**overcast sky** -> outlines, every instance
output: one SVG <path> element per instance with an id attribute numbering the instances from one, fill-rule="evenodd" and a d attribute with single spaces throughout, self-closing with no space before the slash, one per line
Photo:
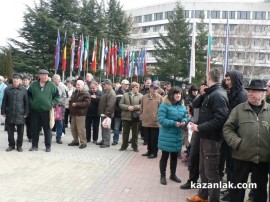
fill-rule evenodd
<path id="1" fill-rule="evenodd" d="M 7 38 L 11 37 L 12 38 L 16 38 L 18 35 L 17 30 L 21 28 L 23 24 L 22 23 L 22 19 L 26 6 L 24 5 L 28 5 L 32 7 L 34 3 L 34 0 L 1 0 L 0 13 L 0 24 L 2 28 L 1 27 L 0 34 L 0 46 L 6 45 L 7 39 Z M 170 2 L 175 0 L 120 0 L 121 4 L 122 6 L 123 4 L 124 9 L 129 9 L 134 8 L 161 3 Z M 257 1 L 255 0 L 237 0 L 240 1 Z M 234 1 L 232 0 L 218 0 L 221 1 Z M 210 1 L 217 1 L 215 0 L 207 0 Z"/>
<path id="2" fill-rule="evenodd" d="M 21 28 L 23 24 L 23 16 L 26 6 L 24 5 L 28 5 L 32 7 L 34 4 L 34 0 L 3 0 L 1 1 L 0 12 L 0 24 L 2 28 L 1 27 L 0 36 L 0 46 L 6 45 L 8 37 L 15 38 L 18 36 L 17 30 Z M 136 7 L 148 5 L 155 4 L 162 2 L 168 2 L 168 0 L 120 0 L 122 6 L 123 4 L 124 8 L 125 9 L 136 8 Z"/>

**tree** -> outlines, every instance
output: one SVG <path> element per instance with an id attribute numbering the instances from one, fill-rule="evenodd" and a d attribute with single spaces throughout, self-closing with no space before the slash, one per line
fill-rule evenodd
<path id="1" fill-rule="evenodd" d="M 177 3 L 176 7 L 173 15 L 169 17 L 169 21 L 166 27 L 168 31 L 167 36 L 160 34 L 160 39 L 155 46 L 156 50 L 155 51 L 155 57 L 157 61 L 157 65 L 158 67 L 156 71 L 158 75 L 163 75 L 168 77 L 173 76 L 174 84 L 177 77 L 187 78 L 189 74 L 189 67 L 190 53 L 191 39 L 190 37 L 191 31 L 188 23 L 184 17 L 183 8 L 181 4 Z"/>
<path id="2" fill-rule="evenodd" d="M 2 47 L 2 53 L 0 53 L 0 75 L 4 75 L 9 77 L 10 78 L 12 77 L 13 71 L 13 62 L 12 57 L 11 50 L 4 47 L 3 49 Z"/>
<path id="3" fill-rule="evenodd" d="M 204 18 L 202 15 L 201 18 L 200 23 L 197 23 L 197 34 L 195 48 L 195 69 L 196 67 L 195 74 L 195 78 L 193 78 L 192 83 L 199 85 L 200 85 L 205 81 L 206 75 L 206 60 L 205 55 L 206 57 L 206 52 L 205 48 L 207 44 L 208 36 L 207 38 L 207 33 L 205 29 Z"/>
<path id="4" fill-rule="evenodd" d="M 110 0 L 108 3 L 108 8 L 106 11 L 107 30 L 106 31 L 107 38 L 110 40 L 115 40 L 119 42 L 124 42 L 122 43 L 126 44 L 129 42 L 129 37 L 131 30 L 132 23 L 131 22 L 131 17 L 126 15 L 122 8 L 119 1 L 115 0 Z"/>

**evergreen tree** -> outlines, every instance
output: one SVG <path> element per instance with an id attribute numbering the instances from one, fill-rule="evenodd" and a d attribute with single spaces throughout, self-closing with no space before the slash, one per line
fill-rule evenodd
<path id="1" fill-rule="evenodd" d="M 13 61 L 12 57 L 11 50 L 4 47 L 3 49 L 2 47 L 2 53 L 0 53 L 0 75 L 8 76 L 10 78 L 12 77 L 13 71 Z"/>
<path id="2" fill-rule="evenodd" d="M 132 23 L 131 22 L 131 17 L 126 15 L 122 8 L 119 1 L 115 0 L 109 0 L 108 4 L 108 8 L 106 12 L 107 28 L 106 32 L 107 34 L 107 38 L 111 40 L 115 40 L 118 42 L 124 42 L 126 45 L 129 41 L 129 37 L 131 30 Z"/>
<path id="3" fill-rule="evenodd" d="M 206 48 L 208 38 L 206 28 L 205 30 L 204 18 L 202 15 L 200 23 L 197 23 L 197 30 L 196 28 L 197 34 L 195 48 L 195 67 L 196 71 L 195 74 L 195 78 L 192 78 L 192 83 L 199 85 L 200 85 L 205 82 L 206 76 L 206 60 L 205 55 L 206 57 L 206 51 L 205 46 Z"/>
<path id="4" fill-rule="evenodd" d="M 173 15 L 169 17 L 168 22 L 166 26 L 168 32 L 167 36 L 160 34 L 160 39 L 155 46 L 156 50 L 155 53 L 155 57 L 157 61 L 157 67 L 156 71 L 158 75 L 163 75 L 168 77 L 173 76 L 174 83 L 177 77 L 187 78 L 189 74 L 190 49 L 191 43 L 191 37 L 190 39 L 191 31 L 188 23 L 184 17 L 183 12 L 183 8 L 181 4 L 177 3 L 176 7 Z"/>

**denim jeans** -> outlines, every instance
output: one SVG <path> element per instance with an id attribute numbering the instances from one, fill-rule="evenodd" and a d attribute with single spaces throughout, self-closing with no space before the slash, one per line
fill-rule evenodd
<path id="1" fill-rule="evenodd" d="M 57 140 L 61 140 L 63 125 L 63 121 L 61 120 L 55 120 L 56 134 L 56 138 Z"/>
<path id="2" fill-rule="evenodd" d="M 120 128 L 121 122 L 121 118 L 119 117 L 114 117 L 114 131 L 113 142 L 117 142 L 118 144 L 119 138 Z"/>

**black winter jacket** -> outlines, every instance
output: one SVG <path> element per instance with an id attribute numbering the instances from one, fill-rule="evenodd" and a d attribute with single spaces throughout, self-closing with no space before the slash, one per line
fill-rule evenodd
<path id="1" fill-rule="evenodd" d="M 247 91 L 243 88 L 243 84 L 242 79 L 243 81 L 243 74 L 240 72 L 236 71 L 232 70 L 234 71 L 229 71 L 228 74 L 230 77 L 232 84 L 232 88 L 228 90 L 229 108 L 229 112 L 231 112 L 233 108 L 240 104 L 241 103 L 243 103 L 247 101 Z"/>
<path id="2" fill-rule="evenodd" d="M 6 115 L 6 123 L 9 124 L 13 124 L 17 125 L 24 124 L 25 122 L 25 117 L 28 116 L 29 112 L 29 107 L 28 94 L 26 88 L 24 88 L 21 84 L 16 88 L 15 88 L 11 85 L 5 88 L 4 95 L 2 103 L 1 112 L 2 115 Z"/>
<path id="3" fill-rule="evenodd" d="M 223 140 L 222 130 L 223 126 L 227 119 L 229 114 L 228 103 L 228 99 L 227 95 L 225 91 L 219 84 L 216 84 L 206 89 L 205 90 L 206 93 L 202 96 L 203 100 L 202 104 L 200 108 L 198 123 L 198 126 L 199 134 L 201 138 L 210 139 L 215 141 L 219 141 Z"/>
<path id="4" fill-rule="evenodd" d="M 98 90 L 97 90 L 96 94 L 95 92 L 96 98 L 91 97 L 91 102 L 87 112 L 87 116 L 92 117 L 99 117 L 98 110 L 99 103 L 100 99 L 101 94 L 102 96 L 102 91 Z M 89 90 L 90 97 L 92 95 L 94 95 L 94 93 Z"/>
<path id="5" fill-rule="evenodd" d="M 119 105 L 120 101 L 123 96 L 124 93 L 122 89 L 121 90 L 121 86 L 116 92 L 116 103 L 114 117 L 116 117 L 121 118 L 121 114 L 122 110 Z"/>

